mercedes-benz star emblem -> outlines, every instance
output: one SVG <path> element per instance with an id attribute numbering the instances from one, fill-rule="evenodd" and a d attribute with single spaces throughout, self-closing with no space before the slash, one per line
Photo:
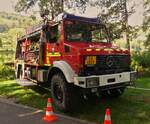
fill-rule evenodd
<path id="1" fill-rule="evenodd" d="M 112 56 L 108 56 L 106 59 L 106 63 L 108 67 L 112 67 L 114 63 L 114 58 Z"/>

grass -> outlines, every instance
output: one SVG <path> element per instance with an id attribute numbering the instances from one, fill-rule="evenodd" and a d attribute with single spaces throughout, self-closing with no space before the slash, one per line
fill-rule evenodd
<path id="1" fill-rule="evenodd" d="M 68 113 L 68 116 L 69 115 L 83 119 L 96 122 L 100 124 L 102 124 L 104 119 L 105 109 L 110 106 L 111 111 L 112 124 L 150 124 L 150 91 L 139 90 L 135 89 L 126 89 L 125 93 L 119 98 L 114 99 L 108 98 L 99 97 L 96 101 L 97 102 L 93 102 L 87 103 L 90 101 L 85 101 L 83 106 L 79 106 L 79 110 L 76 112 Z M 0 81 L 0 96 L 6 97 L 14 100 L 15 102 L 31 106 L 36 108 L 43 109 L 44 109 L 46 105 L 47 99 L 50 95 L 48 92 L 38 87 L 28 88 L 28 89 L 17 85 L 15 81 L 14 80 L 11 80 L 7 81 Z M 142 78 L 138 80 L 137 79 L 136 87 L 150 88 L 150 78 Z"/>
<path id="2" fill-rule="evenodd" d="M 31 88 L 27 88 L 17 85 L 15 80 L 2 81 L 1 79 L 0 84 L 0 95 L 1 97 L 5 97 L 9 99 L 13 99 L 15 101 L 13 102 L 20 103 L 26 105 L 28 105 L 35 108 L 43 109 L 44 107 L 45 104 L 46 106 L 47 99 L 50 95 L 50 93 L 36 86 L 35 86 Z"/>
<path id="3" fill-rule="evenodd" d="M 144 77 L 137 80 L 136 85 L 137 87 L 144 88 L 149 88 L 150 90 L 150 75 L 148 79 L 148 77 Z"/>

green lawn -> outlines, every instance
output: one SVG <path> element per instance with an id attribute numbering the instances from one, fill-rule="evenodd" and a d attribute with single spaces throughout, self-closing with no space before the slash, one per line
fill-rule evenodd
<path id="1" fill-rule="evenodd" d="M 141 78 L 136 81 L 136 86 L 142 88 L 149 88 L 150 90 L 150 75 L 148 79 L 148 77 Z"/>
<path id="2" fill-rule="evenodd" d="M 135 89 L 126 89 L 125 93 L 119 98 L 114 99 L 99 97 L 99 98 L 96 102 L 88 103 L 88 101 L 85 102 L 84 105 L 80 106 L 78 112 L 75 112 L 69 113 L 69 115 L 83 119 L 96 122 L 100 124 L 104 123 L 103 122 L 106 107 L 110 107 L 111 111 L 111 116 L 113 124 L 150 124 L 150 91 L 139 90 Z M 14 100 L 15 102 L 31 106 L 36 108 L 43 109 L 44 109 L 46 105 L 47 99 L 50 95 L 48 92 L 38 87 L 29 88 L 25 88 L 17 85 L 14 80 L 10 80 L 8 81 L 0 81 L 0 96 L 6 97 Z M 136 85 L 137 87 L 150 88 L 150 78 L 140 78 L 142 79 L 138 79 Z"/>
<path id="3" fill-rule="evenodd" d="M 11 99 L 15 100 L 14 101 L 14 102 L 19 103 L 26 105 L 33 106 L 31 107 L 42 109 L 45 107 L 43 106 L 47 104 L 47 99 L 50 95 L 50 92 L 48 92 L 39 87 L 35 86 L 31 88 L 30 86 L 30 88 L 26 88 L 18 85 L 15 80 L 9 80 L 7 81 L 0 81 L 0 96 L 5 97 Z"/>

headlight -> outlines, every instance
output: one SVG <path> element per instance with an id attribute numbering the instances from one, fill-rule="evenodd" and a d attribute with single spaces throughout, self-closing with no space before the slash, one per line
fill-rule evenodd
<path id="1" fill-rule="evenodd" d="M 96 63 L 96 56 L 86 56 L 85 61 L 85 65 L 95 65 Z"/>
<path id="2" fill-rule="evenodd" d="M 91 88 L 89 87 L 95 87 L 99 86 L 99 78 L 97 77 L 91 77 L 93 78 L 88 78 L 86 79 L 86 83 L 87 87 Z"/>

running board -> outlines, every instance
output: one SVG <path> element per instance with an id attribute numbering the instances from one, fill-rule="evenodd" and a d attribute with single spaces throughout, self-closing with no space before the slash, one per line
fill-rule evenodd
<path id="1" fill-rule="evenodd" d="M 25 87 L 32 86 L 36 86 L 37 84 L 32 81 L 31 81 L 27 79 L 16 79 L 16 83 L 22 86 L 27 86 Z"/>

